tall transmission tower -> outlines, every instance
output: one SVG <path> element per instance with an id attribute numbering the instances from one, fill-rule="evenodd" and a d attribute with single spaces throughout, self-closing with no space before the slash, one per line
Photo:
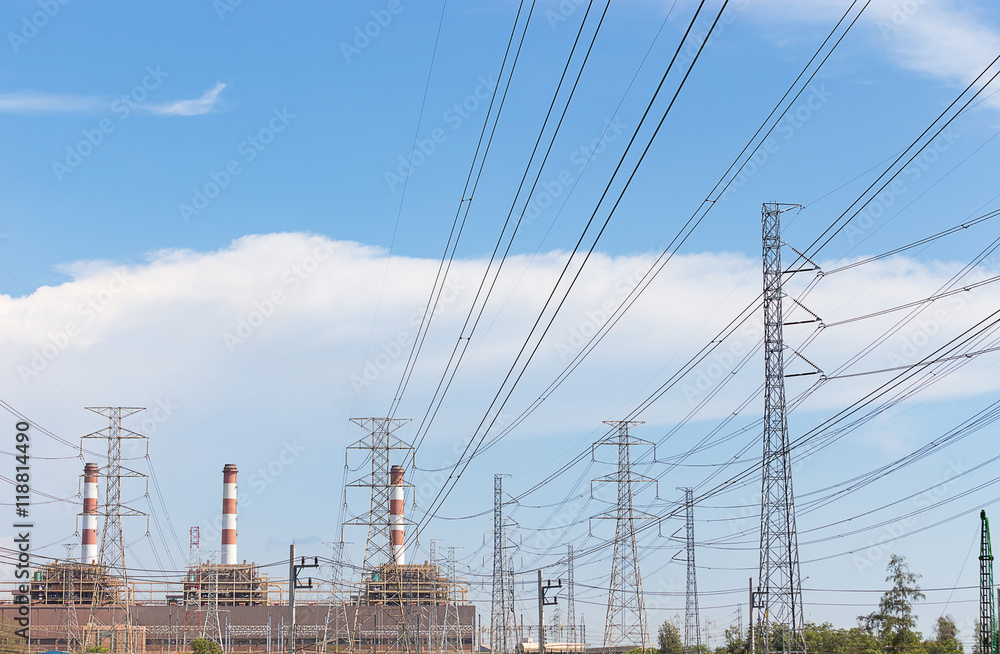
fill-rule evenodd
<path id="1" fill-rule="evenodd" d="M 88 622 L 95 626 L 95 606 L 99 605 L 107 610 L 111 623 L 106 631 L 111 637 L 110 652 L 134 652 L 136 647 L 134 630 L 132 626 L 131 606 L 133 601 L 125 560 L 125 545 L 122 527 L 122 518 L 143 516 L 147 514 L 121 503 L 121 482 L 123 478 L 145 478 L 145 475 L 122 465 L 122 440 L 140 440 L 146 446 L 144 456 L 148 454 L 148 437 L 122 427 L 123 419 L 144 410 L 140 407 L 86 407 L 91 411 L 109 419 L 109 427 L 81 437 L 85 439 L 103 439 L 107 441 L 107 465 L 104 471 L 106 482 L 104 521 L 99 561 L 105 581 L 97 584 Z"/>
<path id="2" fill-rule="evenodd" d="M 347 448 L 366 451 L 366 456 L 370 463 L 370 469 L 360 478 L 348 483 L 348 487 L 370 489 L 371 500 L 369 510 L 348 520 L 345 526 L 365 526 L 368 530 L 362 571 L 367 575 L 379 568 L 394 561 L 390 532 L 389 502 L 390 498 L 390 453 L 396 450 L 408 452 L 413 448 L 393 433 L 407 423 L 410 419 L 370 418 L 351 418 L 352 422 L 365 429 L 366 435 Z"/>
<path id="3" fill-rule="evenodd" d="M 366 434 L 347 449 L 364 451 L 369 468 L 361 477 L 348 483 L 347 487 L 370 489 L 370 504 L 368 510 L 343 522 L 345 526 L 367 526 L 367 537 L 362 572 L 364 579 L 372 579 L 397 565 L 390 531 L 414 524 L 400 515 L 390 515 L 390 498 L 394 489 L 400 490 L 409 484 L 392 485 L 390 474 L 390 454 L 394 451 L 405 452 L 404 461 L 414 448 L 395 435 L 396 431 L 408 423 L 410 419 L 394 419 L 386 417 L 371 417 L 367 418 L 352 418 L 351 421 L 363 429 Z M 379 625 L 375 631 L 380 632 L 369 641 L 373 653 L 382 638 L 394 626 L 396 637 L 395 643 L 390 645 L 395 651 L 410 652 L 416 644 L 413 640 L 415 636 L 407 626 L 407 608 L 400 599 L 399 616 L 397 625 Z M 356 594 L 353 631 L 358 632 L 363 591 Z M 403 597 L 402 574 L 393 574 L 399 585 L 398 589 L 399 597 Z"/>
<path id="4" fill-rule="evenodd" d="M 215 560 L 215 554 L 211 553 L 209 557 L 208 564 L 201 569 L 207 574 L 207 582 L 209 589 L 209 596 L 201 636 L 217 643 L 221 648 L 225 649 L 219 609 L 219 575 L 220 569 Z"/>
<path id="5" fill-rule="evenodd" d="M 763 653 L 782 652 L 805 652 L 804 621 L 792 485 L 790 454 L 784 384 L 784 350 L 783 333 L 781 248 L 780 215 L 798 205 L 766 203 L 762 207 L 765 370 L 765 390 L 759 586 L 760 607 L 758 635 L 762 638 Z"/>
<path id="6" fill-rule="evenodd" d="M 342 571 L 346 567 L 345 552 L 345 543 L 342 536 L 340 541 L 332 543 L 332 557 L 331 588 L 324 628 L 324 636 L 321 650 L 321 654 L 326 654 L 331 642 L 333 651 L 340 651 L 340 641 L 342 636 L 346 636 L 348 652 L 353 652 L 355 645 L 351 629 L 347 628 L 349 626 L 346 605 L 341 595 Z"/>
<path id="7" fill-rule="evenodd" d="M 604 423 L 616 427 L 616 432 L 608 435 L 593 445 L 593 449 L 602 446 L 616 446 L 618 453 L 617 472 L 597 478 L 593 482 L 617 484 L 618 499 L 616 507 L 593 517 L 597 519 L 612 519 L 616 521 L 616 530 L 605 627 L 604 646 L 605 652 L 623 645 L 645 648 L 649 645 L 648 626 L 642 588 L 635 525 L 636 520 L 656 518 L 633 507 L 633 485 L 640 483 L 654 483 L 652 478 L 633 472 L 630 450 L 637 445 L 652 446 L 649 442 L 634 437 L 629 434 L 630 425 L 641 424 L 641 421 L 608 421 Z"/>
<path id="8" fill-rule="evenodd" d="M 182 638 L 182 642 L 186 647 L 190 634 L 194 631 L 200 632 L 202 621 L 201 599 L 202 595 L 201 588 L 200 527 L 194 525 L 190 529 L 188 571 L 188 577 L 185 583 L 187 589 L 185 605 L 185 614 Z"/>
<path id="9" fill-rule="evenodd" d="M 516 622 L 514 616 L 514 589 L 512 569 L 512 549 L 507 531 L 511 521 L 504 515 L 504 498 L 502 484 L 503 474 L 495 474 L 494 479 L 494 544 L 490 635 L 490 651 L 494 654 L 510 654 L 516 644 L 514 634 Z"/>
<path id="10" fill-rule="evenodd" d="M 567 600 L 566 604 L 567 622 L 569 629 L 568 640 L 572 643 L 582 642 L 578 640 L 575 606 L 574 558 L 574 548 L 572 542 L 567 545 Z"/>
<path id="11" fill-rule="evenodd" d="M 692 488 L 681 488 L 685 494 L 686 522 L 687 585 L 686 590 L 684 645 L 686 651 L 701 651 L 700 621 L 698 603 L 695 558 L 694 518 L 694 501 Z"/>
<path id="12" fill-rule="evenodd" d="M 73 566 L 75 543 L 67 543 L 63 545 L 66 549 L 67 575 L 68 591 L 65 596 L 66 612 L 66 634 L 67 650 L 71 652 L 79 649 L 79 631 L 78 618 L 76 612 L 76 604 L 79 598 L 76 594 L 75 572 Z"/>
<path id="13" fill-rule="evenodd" d="M 444 607 L 444 617 L 442 626 L 440 651 L 446 652 L 450 654 L 463 652 L 460 626 L 460 619 L 457 606 L 457 596 L 452 596 L 453 588 L 449 588 L 449 600 Z M 450 546 L 448 550 L 446 576 L 451 584 L 457 584 L 456 547 Z"/>

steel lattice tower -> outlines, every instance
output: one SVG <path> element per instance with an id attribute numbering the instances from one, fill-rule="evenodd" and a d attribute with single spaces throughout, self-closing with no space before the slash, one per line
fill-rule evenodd
<path id="1" fill-rule="evenodd" d="M 572 542 L 567 545 L 567 601 L 566 606 L 567 618 L 567 622 L 569 626 L 569 641 L 573 643 L 581 642 L 577 638 L 577 629 L 575 609 L 574 557 L 574 548 Z"/>
<path id="2" fill-rule="evenodd" d="M 209 556 L 208 564 L 202 570 L 208 574 L 209 596 L 205 618 L 200 636 L 216 642 L 221 648 L 225 649 L 221 625 L 219 609 L 219 567 L 215 560 L 214 553 Z"/>
<path id="3" fill-rule="evenodd" d="M 449 599 L 445 606 L 441 637 L 441 651 L 451 653 L 462 652 L 462 645 L 459 616 L 457 606 L 453 598 Z M 450 546 L 448 552 L 446 575 L 452 584 L 457 583 L 456 547 Z M 453 590 L 449 589 L 449 596 Z"/>
<path id="4" fill-rule="evenodd" d="M 371 489 L 369 510 L 343 523 L 347 526 L 365 526 L 368 530 L 362 572 L 364 579 L 369 579 L 382 567 L 395 565 L 390 531 L 392 526 L 413 526 L 412 522 L 403 520 L 401 515 L 394 524 L 390 515 L 390 498 L 392 486 L 390 476 L 390 452 L 397 451 L 411 452 L 413 448 L 393 433 L 407 423 L 409 419 L 372 417 L 368 418 L 351 418 L 353 422 L 365 430 L 367 434 L 347 449 L 367 451 L 366 457 L 370 464 L 370 470 L 360 478 L 348 483 L 348 487 Z M 396 651 L 410 652 L 414 648 L 413 635 L 407 625 L 407 608 L 401 605 L 395 645 Z M 358 621 L 361 611 L 356 609 L 353 630 L 358 632 Z M 358 592 L 355 606 L 360 607 L 363 592 Z M 402 586 L 401 575 L 395 575 L 400 585 L 399 592 L 402 597 Z M 371 647 L 374 653 L 378 638 L 373 636 Z"/>
<path id="5" fill-rule="evenodd" d="M 348 643 L 347 652 L 354 652 L 353 632 L 349 629 L 346 603 L 340 598 L 342 579 L 342 571 L 347 563 L 345 559 L 345 543 L 342 537 L 341 540 L 332 544 L 331 589 L 324 626 L 324 637 L 321 650 L 321 654 L 326 654 L 330 642 L 333 641 L 333 651 L 340 651 L 340 637 L 346 633 Z"/>
<path id="6" fill-rule="evenodd" d="M 781 247 L 780 217 L 783 212 L 799 205 L 765 203 L 762 210 L 765 373 L 762 496 L 759 582 L 760 611 L 757 632 L 762 640 L 763 652 L 805 652 L 804 621 L 792 485 L 790 455 L 784 385 L 784 350 L 783 335 Z"/>
<path id="7" fill-rule="evenodd" d="M 146 478 L 143 474 L 122 466 L 122 440 L 142 440 L 147 446 L 144 455 L 148 455 L 147 437 L 122 427 L 122 419 L 144 410 L 140 407 L 86 407 L 91 411 L 109 419 L 109 427 L 81 437 L 85 439 L 102 439 L 107 441 L 107 466 L 104 472 L 106 483 L 104 522 L 102 533 L 99 563 L 107 577 L 106 583 L 97 583 L 88 621 L 91 626 L 95 624 L 94 606 L 99 605 L 110 610 L 111 622 L 109 631 L 112 635 L 110 651 L 115 652 L 134 652 L 136 645 L 132 627 L 131 608 L 133 601 L 125 560 L 125 547 L 121 518 L 143 516 L 147 514 L 121 503 L 121 479 L 126 478 Z M 124 633 L 124 638 L 117 637 L 120 629 Z"/>
<path id="8" fill-rule="evenodd" d="M 681 488 L 685 493 L 686 527 L 687 580 L 686 593 L 684 643 L 685 650 L 690 652 L 693 648 L 697 652 L 701 651 L 700 623 L 698 603 L 695 556 L 694 519 L 694 501 L 692 488 Z"/>
<path id="9" fill-rule="evenodd" d="M 66 633 L 67 649 L 71 652 L 79 649 L 79 629 L 78 620 L 75 607 L 79 598 L 76 594 L 75 574 L 71 566 L 68 566 L 67 572 L 69 577 L 68 586 L 68 592 L 65 597 L 66 611 Z M 70 565 L 74 559 L 75 543 L 67 543 L 63 545 L 66 549 L 66 560 Z"/>
<path id="10" fill-rule="evenodd" d="M 511 654 L 516 643 L 513 632 L 515 627 L 513 581 L 510 550 L 507 533 L 509 522 L 503 512 L 504 501 L 502 480 L 505 475 L 498 474 L 494 475 L 494 539 L 493 576 L 490 629 L 490 649 L 493 654 Z"/>
<path id="11" fill-rule="evenodd" d="M 602 483 L 616 483 L 619 498 L 615 508 L 593 517 L 600 519 L 615 519 L 616 529 L 605 629 L 604 646 L 606 653 L 611 648 L 624 645 L 646 648 L 649 643 L 647 622 L 638 559 L 635 522 L 642 519 L 654 519 L 652 515 L 633 509 L 633 485 L 639 483 L 650 483 L 655 480 L 633 472 L 630 449 L 638 444 L 651 445 L 647 442 L 629 435 L 629 425 L 641 424 L 641 421 L 605 421 L 616 428 L 618 433 L 610 435 L 595 443 L 594 448 L 605 445 L 616 446 L 618 451 L 618 463 L 616 472 L 593 480 Z"/>

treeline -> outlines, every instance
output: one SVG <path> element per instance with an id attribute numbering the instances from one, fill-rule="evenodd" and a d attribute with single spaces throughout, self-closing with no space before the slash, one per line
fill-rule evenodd
<path id="1" fill-rule="evenodd" d="M 964 654 L 964 648 L 958 637 L 959 631 L 951 615 L 939 617 L 930 638 L 926 639 L 916 628 L 916 617 L 913 612 L 913 605 L 925 598 L 918 584 L 919 575 L 910 571 L 903 557 L 893 555 L 888 565 L 886 581 L 892 585 L 881 597 L 877 610 L 857 618 L 857 625 L 850 628 L 839 628 L 830 623 L 806 623 L 804 627 L 805 650 L 809 654 Z M 668 621 L 660 626 L 657 636 L 659 654 L 709 654 L 708 648 L 684 648 L 679 627 Z M 714 649 L 715 654 L 749 654 L 748 633 L 742 632 L 734 625 L 724 632 L 725 645 Z M 788 634 L 778 625 L 771 625 L 767 635 L 772 644 L 783 643 L 776 648 L 781 651 Z M 978 620 L 974 627 L 974 646 L 971 654 L 992 654 L 982 648 Z M 764 652 L 764 633 L 755 635 L 757 652 Z M 801 651 L 801 644 L 790 644 L 786 651 Z"/>

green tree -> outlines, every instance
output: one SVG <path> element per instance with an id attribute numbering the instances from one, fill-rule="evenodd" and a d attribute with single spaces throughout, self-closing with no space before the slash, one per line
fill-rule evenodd
<path id="1" fill-rule="evenodd" d="M 669 621 L 664 621 L 658 630 L 657 639 L 659 654 L 680 654 L 684 649 L 679 628 Z"/>
<path id="2" fill-rule="evenodd" d="M 973 654 L 987 654 L 982 647 L 981 623 L 977 618 L 973 624 L 973 648 L 972 650 Z"/>
<path id="3" fill-rule="evenodd" d="M 725 644 L 715 649 L 715 654 L 744 654 L 747 650 L 747 646 L 746 635 L 740 632 L 737 626 L 731 624 L 724 632 L 724 636 Z"/>
<path id="4" fill-rule="evenodd" d="M 963 654 L 963 644 L 957 639 L 958 629 L 951 615 L 939 617 L 935 626 L 935 633 L 934 640 L 926 644 L 927 654 Z"/>
<path id="5" fill-rule="evenodd" d="M 878 611 L 858 618 L 862 627 L 877 639 L 882 648 L 889 654 L 901 654 L 921 650 L 922 635 L 915 630 L 916 622 L 913 613 L 913 603 L 926 598 L 917 584 L 919 576 L 909 570 L 904 557 L 893 554 L 887 567 L 887 575 L 885 581 L 892 583 L 892 587 L 883 594 L 880 600 Z"/>
<path id="6" fill-rule="evenodd" d="M 193 654 L 221 654 L 222 651 L 220 647 L 215 641 L 205 638 L 195 638 L 190 643 L 190 647 Z"/>

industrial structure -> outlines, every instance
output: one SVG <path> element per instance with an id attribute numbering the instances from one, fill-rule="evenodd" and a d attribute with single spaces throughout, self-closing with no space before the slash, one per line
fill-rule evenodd
<path id="1" fill-rule="evenodd" d="M 980 563 L 980 595 L 980 608 L 979 651 L 983 654 L 999 654 L 996 614 L 996 607 L 994 601 L 993 557 L 992 553 L 989 524 L 985 510 L 981 510 L 980 516 L 981 524 L 981 547 L 979 559 Z"/>
<path id="2" fill-rule="evenodd" d="M 237 465 L 227 463 L 223 469 L 220 560 L 200 556 L 200 531 L 193 527 L 191 557 L 187 569 L 176 581 L 158 584 L 137 582 L 125 573 L 124 553 L 108 545 L 122 542 L 120 517 L 137 514 L 120 503 L 121 478 L 135 475 L 120 468 L 120 440 L 134 434 L 121 426 L 121 419 L 136 412 L 132 409 L 106 408 L 99 411 L 111 418 L 111 428 L 90 436 L 108 438 L 110 456 L 119 462 L 106 468 L 103 476 L 116 475 L 101 507 L 98 496 L 99 465 L 86 462 L 83 474 L 82 550 L 79 560 L 55 560 L 36 569 L 30 582 L 31 620 L 30 653 L 55 649 L 76 652 L 88 647 L 106 647 L 111 653 L 148 654 L 179 651 L 197 637 L 216 641 L 226 652 L 275 652 L 286 646 L 293 616 L 295 651 L 398 653 L 421 650 L 453 653 L 474 651 L 475 607 L 469 602 L 467 582 L 455 576 L 454 547 L 451 551 L 446 572 L 437 562 L 406 563 L 404 499 L 406 486 L 403 466 L 388 464 L 387 433 L 378 429 L 390 423 L 382 419 L 366 419 L 358 424 L 375 427 L 365 439 L 373 473 L 365 482 L 372 492 L 368 551 L 376 554 L 366 561 L 362 578 L 335 584 L 331 593 L 321 598 L 309 593 L 300 594 L 293 613 L 288 605 L 289 580 L 268 578 L 255 563 L 239 562 L 237 546 Z M 17 605 L 0 599 L 0 621 L 8 623 L 17 616 Z"/>
<path id="3" fill-rule="evenodd" d="M 634 485 L 655 482 L 651 478 L 634 471 L 631 450 L 638 445 L 652 446 L 649 442 L 632 436 L 628 428 L 642 421 L 608 421 L 613 428 L 609 435 L 595 443 L 593 447 L 608 446 L 617 449 L 617 470 L 598 478 L 594 482 L 615 484 L 617 491 L 617 502 L 614 507 L 593 517 L 615 521 L 615 535 L 604 638 L 604 652 L 612 652 L 616 647 L 645 648 L 649 645 L 649 632 L 640 572 L 638 548 L 636 540 L 636 521 L 656 518 L 651 515 L 635 508 L 633 504 Z"/>
<path id="4" fill-rule="evenodd" d="M 781 267 L 781 241 L 780 215 L 798 205 L 766 203 L 762 209 L 765 387 L 760 547 L 758 624 L 753 627 L 758 635 L 761 652 L 805 653 L 804 620 L 793 492 L 784 379 L 785 375 L 782 304 L 784 272 Z"/>

